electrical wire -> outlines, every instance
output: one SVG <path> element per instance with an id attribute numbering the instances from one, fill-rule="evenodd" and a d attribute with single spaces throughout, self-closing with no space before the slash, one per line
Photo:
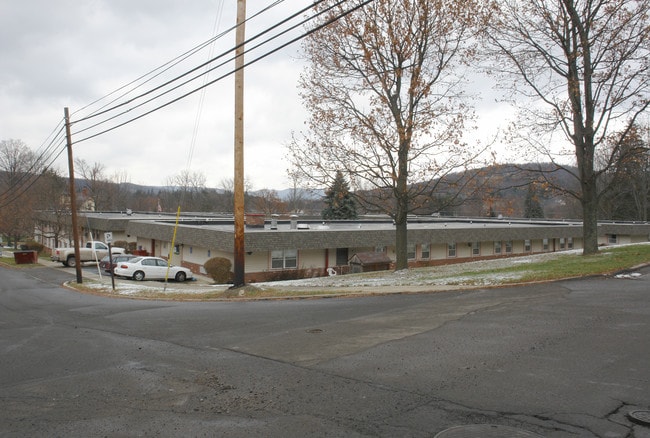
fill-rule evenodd
<path id="1" fill-rule="evenodd" d="M 45 173 L 58 158 L 65 148 L 59 150 L 55 149 L 65 140 L 62 134 L 65 128 L 63 119 L 55 128 L 41 145 L 42 150 L 32 162 L 28 169 L 21 170 L 20 176 L 9 185 L 0 195 L 0 208 L 3 208 L 20 198 L 27 190 L 33 186 L 43 173 Z M 51 139 L 46 147 L 43 145 Z"/>
<path id="2" fill-rule="evenodd" d="M 76 133 L 84 132 L 114 119 L 165 95 L 201 77 L 205 78 L 203 84 L 147 111 L 96 133 L 87 136 L 72 143 L 77 144 L 110 132 L 164 108 L 212 85 L 228 77 L 241 69 L 248 67 L 298 41 L 312 34 L 372 2 L 373 0 L 366 0 L 361 2 L 303 33 L 247 62 L 242 66 L 227 72 L 212 80 L 206 80 L 207 74 L 224 65 L 225 62 L 208 69 L 202 74 L 184 82 L 161 94 L 118 115 L 78 131 Z M 127 105 L 133 101 L 148 95 L 182 78 L 237 50 L 237 46 L 165 83 L 127 101 L 106 109 L 110 105 L 169 69 L 229 32 L 237 28 L 235 26 L 188 51 L 173 60 L 99 99 L 98 99 L 72 114 L 80 112 L 149 76 L 156 72 L 161 71 L 89 115 L 74 122 L 76 124 L 107 113 Z M 57 160 L 66 148 L 66 144 L 60 147 L 66 140 L 62 136 L 64 127 L 60 121 L 50 136 L 55 135 L 47 146 L 39 155 L 37 162 L 45 162 L 42 168 L 44 172 Z M 8 199 L 0 202 L 0 208 L 5 207 L 16 200 L 37 182 L 43 174 L 38 174 L 34 179 L 21 187 L 14 185 L 0 195 L 0 199 Z M 245 51 L 246 53 L 256 49 L 305 24 L 346 1 L 342 0 L 328 8 L 277 34 Z M 319 0 L 244 42 L 246 44 L 259 38 L 325 0 Z M 247 21 L 276 5 L 285 0 L 278 0 L 247 20 Z M 11 189 L 13 195 L 10 200 L 6 196 Z"/>
<path id="3" fill-rule="evenodd" d="M 130 123 L 168 106 L 185 98 L 204 88 L 222 80 L 235 73 L 238 69 L 233 69 L 211 81 L 179 96 L 150 110 L 144 112 L 125 121 L 108 128 L 75 141 L 74 143 L 77 144 L 107 133 Z M 298 41 L 373 1 L 374 0 L 367 0 L 349 9 L 304 33 L 274 48 L 246 63 L 240 68 L 245 68 Z M 89 130 L 100 125 L 124 115 L 133 110 L 141 107 L 173 91 L 175 91 L 202 76 L 198 75 L 135 106 L 94 125 L 75 132 L 76 135 Z M 312 16 L 284 31 L 253 47 L 245 52 L 248 52 L 260 47 L 268 42 L 273 40 L 325 13 L 331 9 L 345 2 L 347 0 L 342 0 L 327 9 Z M 209 69 L 212 71 L 232 61 L 235 57 L 234 56 L 215 67 Z M 236 49 L 236 47 L 219 56 L 220 57 Z M 258 35 L 247 41 L 255 39 Z"/>
<path id="4" fill-rule="evenodd" d="M 142 97 L 155 91 L 158 87 L 115 106 L 105 109 L 109 105 L 139 88 L 190 57 L 204 49 L 206 47 L 213 46 L 213 43 L 224 37 L 236 29 L 238 25 L 234 25 L 229 28 L 171 60 L 112 92 L 92 102 L 74 113 L 74 114 L 95 104 L 124 89 L 129 86 L 137 83 L 150 75 L 150 78 L 121 95 L 112 101 L 86 116 L 77 120 L 77 123 L 103 114 L 125 105 L 134 100 Z M 258 12 L 247 18 L 246 22 L 255 18 L 274 7 L 285 1 L 283 0 L 277 0 Z M 212 61 L 208 61 L 172 80 L 173 81 L 203 67 Z"/>
<path id="5" fill-rule="evenodd" d="M 65 149 L 65 143 L 60 149 L 52 150 L 55 146 L 60 146 L 66 141 L 64 137 L 64 122 L 60 122 L 53 132 L 58 129 L 57 135 L 32 163 L 31 167 L 21 174 L 4 192 L 0 193 L 0 207 L 6 206 L 17 199 L 36 183 L 37 178 L 33 179 L 34 173 L 42 173 L 34 171 L 38 168 L 45 172 L 61 155 Z M 130 87 L 122 94 L 93 112 L 84 119 L 77 120 L 77 122 L 102 113 L 102 110 L 146 84 L 200 51 L 238 27 L 236 25 L 218 34 L 159 67 L 145 74 L 123 86 L 77 110 L 72 114 L 77 114 Z M 279 4 L 285 0 L 277 0 L 245 20 L 250 21 Z M 46 138 L 43 144 L 47 142 Z"/>
<path id="6" fill-rule="evenodd" d="M 153 93 L 209 65 L 226 56 L 230 53 L 234 53 L 241 45 L 246 45 L 275 29 L 298 16 L 324 0 L 319 0 L 311 5 L 300 10 L 287 18 L 256 35 L 246 40 L 242 43 L 221 53 L 217 56 L 193 68 L 174 78 L 124 102 L 75 122 L 78 123 L 100 115 L 103 115 L 132 103 Z M 228 64 L 234 60 L 236 56 L 232 56 L 224 61 L 200 74 L 193 77 L 163 92 L 119 113 L 85 128 L 73 132 L 73 136 L 92 129 L 124 115 L 182 87 L 204 76 L 204 75 Z M 246 53 L 250 52 L 279 37 L 291 31 L 322 14 L 321 12 L 258 44 L 245 50 Z M 347 0 L 341 0 L 335 5 L 339 5 Z M 87 139 L 85 138 L 74 143 L 78 143 Z M 230 75 L 229 74 L 222 76 L 222 79 Z"/>
<path id="7" fill-rule="evenodd" d="M 205 99 L 206 89 L 204 89 L 200 95 L 198 105 L 191 137 L 186 168 L 190 169 L 196 145 L 196 140 L 197 140 Z M 222 16 L 224 0 L 221 0 L 213 26 L 213 33 L 216 33 Z M 214 44 L 210 47 L 209 58 L 213 57 L 214 51 Z M 209 78 L 207 70 L 204 79 L 204 83 Z"/>

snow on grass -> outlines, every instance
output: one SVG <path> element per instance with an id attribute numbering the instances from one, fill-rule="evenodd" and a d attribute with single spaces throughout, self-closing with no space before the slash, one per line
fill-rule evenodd
<path id="1" fill-rule="evenodd" d="M 319 277 L 307 279 L 257 283 L 256 286 L 265 289 L 283 287 L 305 287 L 328 288 L 364 287 L 399 286 L 411 286 L 470 285 L 487 286 L 513 282 L 524 277 L 528 273 L 524 271 L 512 272 L 497 272 L 515 265 L 528 264 L 553 259 L 569 254 L 578 254 L 582 250 L 572 250 L 559 253 L 549 253 L 451 264 L 397 271 L 385 271 L 357 274 L 350 274 L 341 276 Z"/>

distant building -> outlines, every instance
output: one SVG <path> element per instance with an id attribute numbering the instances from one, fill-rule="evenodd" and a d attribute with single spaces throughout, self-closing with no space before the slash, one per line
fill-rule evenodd
<path id="1" fill-rule="evenodd" d="M 245 280 L 249 282 L 349 273 L 351 259 L 357 270 L 368 270 L 372 259 L 366 253 L 380 253 L 386 256 L 377 259 L 395 261 L 395 228 L 391 220 L 384 216 L 365 217 L 351 221 L 330 221 L 293 217 L 280 218 L 276 216 L 266 219 L 258 214 L 249 216 L 245 236 Z M 469 218 L 411 217 L 408 226 L 408 252 L 409 266 L 415 267 L 578 249 L 582 248 L 582 223 L 577 221 L 515 220 L 503 219 Z M 196 273 L 202 273 L 205 261 L 213 257 L 224 257 L 234 262 L 234 228 L 232 218 L 203 213 L 185 214 L 180 218 L 173 247 L 172 242 L 176 217 L 159 213 L 141 214 L 85 212 L 79 214 L 84 242 L 91 239 L 102 240 L 105 232 L 112 231 L 113 241 L 125 241 L 140 252 L 167 258 L 171 252 L 172 262 L 189 268 Z M 636 223 L 602 222 L 598 228 L 600 246 L 645 242 L 650 241 L 650 223 Z M 53 240 L 45 231 L 34 237 L 48 248 L 52 248 Z M 48 213 L 40 213 L 38 217 L 40 224 L 39 230 L 47 230 Z M 70 234 L 59 240 L 70 244 Z"/>

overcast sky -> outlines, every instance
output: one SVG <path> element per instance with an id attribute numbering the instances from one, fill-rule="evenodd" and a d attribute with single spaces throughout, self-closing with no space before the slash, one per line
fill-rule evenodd
<path id="1" fill-rule="evenodd" d="M 20 139 L 36 152 L 45 148 L 50 135 L 62 120 L 64 107 L 70 107 L 74 142 L 125 121 L 140 112 L 148 110 L 204 83 L 202 79 L 115 119 L 106 121 L 109 115 L 100 115 L 89 122 L 76 122 L 135 87 L 130 86 L 95 105 L 85 107 L 235 25 L 236 0 L 195 0 L 183 2 L 176 0 L 0 0 L 0 140 Z M 74 158 L 105 165 L 107 177 L 119 171 L 135 184 L 160 185 L 185 169 L 205 174 L 208 187 L 220 187 L 222 180 L 233 178 L 234 110 L 234 81 L 230 76 L 189 97 L 115 130 L 74 144 Z M 245 174 L 253 189 L 269 188 L 282 189 L 291 186 L 286 174 L 285 144 L 290 141 L 292 132 L 303 130 L 305 115 L 298 95 L 297 80 L 304 65 L 298 57 L 300 44 L 296 43 L 251 65 L 245 72 Z M 210 46 L 136 89 L 129 96 L 134 96 L 189 70 L 234 45 L 234 31 Z M 308 3 L 303 0 L 286 0 L 247 23 L 247 37 L 252 36 L 298 11 Z M 493 128 L 506 110 L 503 106 L 484 101 L 480 125 Z M 248 62 L 300 33 L 296 31 L 247 55 Z M 249 18 L 271 2 L 247 2 Z M 208 75 L 210 81 L 232 70 L 234 63 L 230 63 Z M 56 162 L 58 169 L 67 174 L 65 151 Z M 102 119 L 107 123 L 79 132 Z"/>

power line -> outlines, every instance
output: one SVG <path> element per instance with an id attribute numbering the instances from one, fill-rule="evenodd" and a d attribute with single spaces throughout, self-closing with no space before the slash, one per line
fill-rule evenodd
<path id="1" fill-rule="evenodd" d="M 164 103 L 150 110 L 144 112 L 125 121 L 75 141 L 74 145 L 102 135 L 124 126 L 162 109 L 222 80 L 235 73 L 238 69 L 233 69 L 220 76 L 215 79 L 204 84 Z M 367 0 L 329 19 L 323 23 L 296 37 L 244 64 L 243 69 L 263 59 L 321 29 L 343 17 L 346 16 L 372 2 L 374 0 Z M 94 125 L 75 132 L 75 135 L 89 130 L 100 125 L 124 115 L 133 110 L 141 107 L 203 76 L 205 73 L 186 81 L 166 91 L 131 108 Z M 342 0 L 322 11 L 308 18 L 286 30 L 274 36 L 246 51 L 247 52 L 260 47 L 270 41 L 277 38 L 327 12 L 333 8 L 345 2 L 347 0 Z M 212 71 L 224 65 L 235 58 L 231 58 L 208 71 Z M 234 48 L 218 56 L 217 59 L 234 50 Z M 251 39 L 252 40 L 260 36 L 259 35 Z M 206 66 L 206 62 L 201 66 Z M 268 32 L 268 28 L 264 33 Z M 195 68 L 190 71 L 197 70 Z"/>
<path id="2" fill-rule="evenodd" d="M 48 170 L 54 162 L 58 159 L 65 149 L 64 124 L 63 119 L 41 145 L 42 150 L 30 166 L 0 194 L 0 207 L 6 206 L 20 198 L 26 191 L 34 185 L 44 171 Z M 185 52 L 170 61 L 143 75 L 125 85 L 90 103 L 73 113 L 77 114 L 110 97 L 131 86 L 131 88 L 89 115 L 77 121 L 82 121 L 100 114 L 103 109 L 151 81 L 226 35 L 237 27 L 233 26 Z M 277 0 L 250 17 L 247 21 L 256 17 L 285 1 Z M 53 135 L 47 147 L 43 147 Z"/>
<path id="3" fill-rule="evenodd" d="M 237 46 L 159 86 L 158 86 L 127 101 L 106 109 L 105 108 L 161 74 L 216 40 L 236 28 L 235 26 L 188 51 L 173 60 L 133 81 L 128 84 L 85 106 L 76 113 L 88 108 L 114 94 L 162 69 L 162 72 L 158 73 L 89 115 L 74 122 L 79 123 L 104 114 L 126 105 L 136 99 L 141 98 L 177 81 L 197 70 L 204 67 L 236 50 Z M 97 137 L 126 125 L 164 108 L 216 83 L 235 73 L 238 69 L 233 69 L 220 76 L 174 98 L 152 109 L 113 126 L 75 141 L 75 144 Z M 241 68 L 246 68 L 298 41 L 312 34 L 372 2 L 374 0 L 366 0 L 355 5 L 349 9 L 341 12 L 303 33 L 247 62 Z M 64 128 L 61 121 L 50 136 L 56 133 L 48 145 L 41 153 L 37 161 L 47 163 L 42 167 L 45 171 L 58 159 L 65 149 L 65 139 L 62 134 Z M 117 115 L 78 131 L 74 134 L 86 131 L 105 123 L 164 96 L 221 67 L 234 58 L 206 70 L 203 74 L 194 77 L 140 104 Z M 250 48 L 245 53 L 259 48 L 266 44 L 311 21 L 347 1 L 342 0 Z M 324 1 L 319 0 L 302 9 L 298 12 L 283 20 L 244 42 L 247 44 L 270 32 Z M 17 199 L 36 183 L 42 175 L 38 174 L 34 180 L 17 188 L 13 186 L 14 194 L 9 201 L 1 203 L 0 207 L 4 207 Z M 248 19 L 247 21 L 276 5 L 285 0 L 278 0 Z M 6 196 L 9 190 L 0 195 L 0 199 Z"/>
<path id="4" fill-rule="evenodd" d="M 78 110 L 74 114 L 79 112 L 101 101 L 131 85 L 135 84 L 144 79 L 150 76 L 150 78 L 137 85 L 102 107 L 86 116 L 77 120 L 75 124 L 103 114 L 125 105 L 136 99 L 143 97 L 157 90 L 160 86 L 152 89 L 127 101 L 106 109 L 106 107 L 139 88 L 173 67 L 204 49 L 233 31 L 238 26 L 234 25 L 204 42 L 196 46 L 164 64 L 139 77 L 127 84 L 100 98 Z M 249 18 L 246 21 L 252 20 L 258 16 L 284 1 L 285 0 L 277 0 Z M 205 66 L 213 61 L 210 60 L 173 79 L 168 82 L 173 82 L 186 75 Z"/>
<path id="5" fill-rule="evenodd" d="M 122 116 L 149 103 L 183 87 L 211 72 L 232 62 L 236 57 L 232 56 L 202 73 L 194 76 L 146 100 L 94 124 L 82 129 L 73 132 L 73 135 L 78 135 Z M 73 123 L 77 124 L 96 116 L 103 115 L 132 103 L 172 84 L 204 67 L 208 66 L 226 56 L 230 53 L 234 53 L 238 45 L 221 53 L 215 57 L 145 92 L 126 101 Z M 324 0 L 320 0 L 304 8 L 245 41 L 243 45 L 248 44 L 293 19 Z M 321 12 L 300 22 L 252 47 L 247 48 L 245 53 L 249 53 L 297 28 L 325 12 Z M 116 126 L 105 130 L 99 133 L 74 142 L 79 143 L 107 132 L 141 118 L 138 116 Z M 235 69 L 219 77 L 220 80 L 234 74 Z M 183 95 L 183 98 L 202 88 L 200 87 L 191 92 Z M 167 104 L 154 109 L 156 111 L 169 105 Z M 345 2 L 347 0 L 341 0 L 335 6 Z M 173 103 L 181 99 L 175 99 L 169 103 Z M 296 38 L 290 42 L 294 42 L 301 38 Z M 154 111 L 150 111 L 143 114 L 147 115 Z M 279 48 L 286 47 L 287 43 Z"/>

